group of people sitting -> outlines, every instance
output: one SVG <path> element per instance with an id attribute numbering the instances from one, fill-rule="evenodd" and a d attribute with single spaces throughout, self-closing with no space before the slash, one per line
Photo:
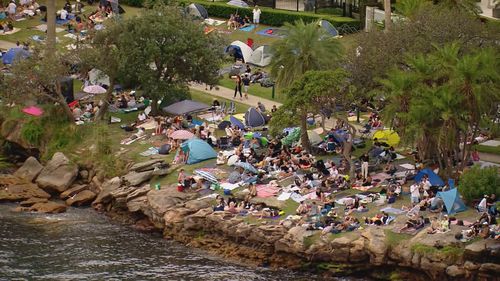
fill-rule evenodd
<path id="1" fill-rule="evenodd" d="M 250 26 L 252 23 L 251 19 L 247 16 L 240 16 L 240 15 L 236 13 L 237 14 L 231 14 L 229 18 L 227 23 L 228 29 L 232 29 L 234 30 L 245 27 Z"/>

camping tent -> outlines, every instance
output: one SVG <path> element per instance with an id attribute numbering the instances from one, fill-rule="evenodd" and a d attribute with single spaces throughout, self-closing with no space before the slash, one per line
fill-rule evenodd
<path id="1" fill-rule="evenodd" d="M 109 86 L 110 85 L 109 76 L 104 73 L 101 71 L 95 68 L 88 72 L 89 80 L 90 83 L 94 85 L 105 85 Z"/>
<path id="2" fill-rule="evenodd" d="M 175 115 L 181 115 L 199 111 L 205 110 L 210 108 L 211 107 L 203 103 L 197 102 L 190 100 L 184 100 L 179 102 L 175 103 L 163 108 L 163 111 L 170 114 Z"/>
<path id="3" fill-rule="evenodd" d="M 317 145 L 324 141 L 323 140 L 320 135 L 316 132 L 312 130 L 308 130 L 308 134 L 309 140 L 312 145 Z"/>
<path id="4" fill-rule="evenodd" d="M 12 48 L 8 50 L 4 55 L 3 53 L 2 60 L 3 64 L 11 64 L 13 63 L 15 59 L 24 59 L 30 56 L 30 52 L 22 48 L 16 47 L 17 48 Z"/>
<path id="5" fill-rule="evenodd" d="M 467 209 L 465 205 L 461 199 L 457 189 L 455 188 L 450 190 L 442 192 L 438 192 L 436 196 L 442 198 L 448 214 L 453 214 L 459 212 L 465 211 Z"/>
<path id="6" fill-rule="evenodd" d="M 399 136 L 395 131 L 388 129 L 383 129 L 385 130 L 380 130 L 375 132 L 373 136 L 373 139 L 377 139 L 378 141 L 386 143 L 390 146 L 394 146 L 398 145 L 400 141 L 400 137 Z"/>
<path id="7" fill-rule="evenodd" d="M 189 153 L 188 158 L 186 162 L 188 164 L 194 164 L 199 162 L 217 157 L 217 154 L 213 148 L 206 142 L 202 140 L 198 139 L 190 139 L 181 144 L 181 148 L 185 153 Z"/>
<path id="8" fill-rule="evenodd" d="M 232 55 L 236 58 L 243 59 L 244 62 L 247 62 L 251 60 L 251 56 L 253 52 L 252 48 L 251 48 L 246 44 L 244 42 L 238 41 L 233 41 L 226 49 L 226 53 L 228 53 Z"/>
<path id="9" fill-rule="evenodd" d="M 300 139 L 300 132 L 301 132 L 300 128 L 296 127 L 297 128 L 288 129 L 290 130 L 284 129 L 288 131 L 288 135 L 286 136 L 281 140 L 284 145 L 290 145 Z"/>
<path id="10" fill-rule="evenodd" d="M 265 119 L 263 115 L 254 108 L 252 107 L 250 108 L 249 108 L 245 114 L 245 122 L 246 126 L 253 127 L 257 127 L 264 126 L 265 124 Z"/>
<path id="11" fill-rule="evenodd" d="M 186 9 L 187 14 L 192 16 L 196 18 L 199 18 L 204 19 L 208 18 L 208 13 L 206 9 L 201 5 L 196 3 L 191 3 Z"/>
<path id="12" fill-rule="evenodd" d="M 321 20 L 319 23 L 319 26 L 323 29 L 330 35 L 334 37 L 340 36 L 339 35 L 339 33 L 337 29 L 329 22 L 325 20 Z"/>
<path id="13" fill-rule="evenodd" d="M 266 46 L 261 46 L 254 50 L 251 54 L 250 58 L 247 62 L 257 66 L 264 67 L 270 64 L 272 59 L 271 49 L 270 46 L 264 45 Z"/>
<path id="14" fill-rule="evenodd" d="M 432 186 L 444 186 L 445 184 L 443 180 L 435 173 L 430 169 L 428 168 L 426 168 L 418 172 L 414 179 L 415 179 L 415 182 L 420 182 L 422 179 L 424 175 L 427 175 Z"/>

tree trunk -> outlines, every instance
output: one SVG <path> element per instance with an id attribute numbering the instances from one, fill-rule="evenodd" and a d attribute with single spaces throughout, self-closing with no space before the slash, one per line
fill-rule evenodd
<path id="1" fill-rule="evenodd" d="M 112 95 L 114 88 L 114 79 L 112 78 L 110 78 L 110 84 L 108 89 L 104 96 L 101 100 L 102 106 L 100 106 L 98 111 L 97 112 L 94 120 L 96 121 L 100 121 L 104 120 L 105 115 L 108 110 L 109 106 L 108 100 L 109 101 Z"/>
<path id="2" fill-rule="evenodd" d="M 158 102 L 158 98 L 152 98 L 151 101 L 151 114 L 152 116 L 156 116 L 159 115 Z"/>
<path id="3" fill-rule="evenodd" d="M 311 152 L 311 147 L 307 132 L 307 112 L 301 112 L 301 127 L 301 137 L 300 135 L 302 147 L 308 152 Z"/>
<path id="4" fill-rule="evenodd" d="M 385 31 L 389 31 L 392 27 L 391 12 L 391 1 L 389 0 L 384 0 L 384 11 L 385 19 L 384 17 L 385 25 Z"/>
<path id="5" fill-rule="evenodd" d="M 339 119 L 345 122 L 349 127 L 350 132 L 351 136 L 350 141 L 348 139 L 344 144 L 344 146 L 342 154 L 344 158 L 349 164 L 350 169 L 350 173 L 349 175 L 351 179 L 355 179 L 355 168 L 352 162 L 351 154 L 353 141 L 356 136 L 356 132 L 357 132 L 356 128 L 349 123 L 347 119 L 336 117 Z"/>
<path id="6" fill-rule="evenodd" d="M 47 10 L 46 14 L 47 22 L 47 47 L 49 51 L 49 54 L 56 51 L 56 7 L 55 0 L 48 0 L 47 3 Z"/>
<path id="7" fill-rule="evenodd" d="M 56 93 L 60 106 L 62 107 L 65 114 L 69 122 L 74 122 L 75 119 L 74 118 L 72 111 L 67 103 L 65 98 L 61 90 L 61 85 L 59 81 L 56 81 Z"/>

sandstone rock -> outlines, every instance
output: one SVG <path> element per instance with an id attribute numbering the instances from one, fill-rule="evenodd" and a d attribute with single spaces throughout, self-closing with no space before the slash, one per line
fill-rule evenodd
<path id="1" fill-rule="evenodd" d="M 78 193 L 86 189 L 87 189 L 88 186 L 86 185 L 74 185 L 62 193 L 61 193 L 59 197 L 64 200 L 68 198 L 69 197 L 73 196 Z"/>
<path id="2" fill-rule="evenodd" d="M 137 172 L 133 171 L 129 173 L 122 177 L 122 181 L 127 185 L 132 186 L 137 186 L 146 181 L 150 180 L 153 176 L 153 171 Z"/>
<path id="3" fill-rule="evenodd" d="M 143 218 L 143 219 L 137 221 L 133 226 L 133 228 L 139 231 L 144 232 L 152 232 L 156 230 L 156 229 L 153 223 L 147 218 Z"/>
<path id="4" fill-rule="evenodd" d="M 13 176 L 6 176 L 8 175 L 0 177 L 0 201 L 18 201 L 27 199 L 35 197 L 38 198 L 50 198 L 50 194 L 47 193 L 36 185 L 32 183 L 28 183 L 24 182 L 18 178 Z"/>
<path id="5" fill-rule="evenodd" d="M 365 245 L 370 255 L 370 260 L 372 264 L 378 265 L 382 265 L 386 259 L 387 246 L 385 242 L 385 234 L 383 229 L 379 228 L 368 228 L 367 230 L 363 231 L 361 235 L 366 239 Z"/>
<path id="6" fill-rule="evenodd" d="M 142 196 L 147 194 L 151 189 L 150 185 L 148 183 L 140 188 L 136 189 L 127 195 L 127 201 L 134 199 L 134 198 Z"/>
<path id="7" fill-rule="evenodd" d="M 198 212 L 199 210 L 211 207 L 213 199 L 209 198 L 207 198 L 205 199 L 197 200 L 193 200 L 186 202 L 184 206 L 192 212 Z"/>
<path id="8" fill-rule="evenodd" d="M 483 263 L 479 269 L 480 273 L 481 272 L 487 273 L 494 276 L 500 276 L 500 264 L 490 263 Z"/>
<path id="9" fill-rule="evenodd" d="M 80 170 L 79 174 L 79 178 L 85 183 L 88 183 L 89 172 L 86 170 Z"/>
<path id="10" fill-rule="evenodd" d="M 42 170 L 37 179 L 36 178 L 36 183 L 43 189 L 47 191 L 51 191 L 62 192 L 69 188 L 75 179 L 78 173 L 78 167 L 70 162 L 68 158 L 62 153 L 56 152 L 52 158 Z"/>
<path id="11" fill-rule="evenodd" d="M 364 240 L 365 239 L 361 238 L 351 242 L 351 247 L 349 250 L 349 260 L 352 262 L 360 262 L 365 261 L 369 259 L 369 257 L 368 253 L 366 253 L 364 246 Z"/>
<path id="12" fill-rule="evenodd" d="M 480 267 L 480 265 L 472 262 L 471 261 L 467 261 L 464 263 L 464 267 L 466 270 L 473 271 L 478 270 Z"/>
<path id="13" fill-rule="evenodd" d="M 464 269 L 456 265 L 452 265 L 446 268 L 446 273 L 450 276 L 455 278 L 465 276 L 465 272 L 466 273 Z"/>
<path id="14" fill-rule="evenodd" d="M 164 215 L 166 211 L 187 200 L 191 199 L 197 195 L 187 193 L 179 192 L 173 188 L 164 188 L 160 190 L 151 190 L 146 194 L 148 203 L 146 207 L 143 211 L 144 214 L 149 217 L 152 222 L 160 228 L 164 226 Z"/>
<path id="15" fill-rule="evenodd" d="M 187 215 L 192 213 L 189 209 L 185 208 L 177 208 L 175 209 L 166 211 L 163 218 L 164 218 L 165 224 L 166 225 L 171 225 L 175 224 L 182 223 Z"/>
<path id="16" fill-rule="evenodd" d="M 127 196 L 138 189 L 137 187 L 129 186 L 122 186 L 116 189 L 111 192 L 111 196 L 116 199 L 123 198 L 126 203 L 126 200 Z"/>
<path id="17" fill-rule="evenodd" d="M 165 161 L 162 159 L 154 159 L 152 160 L 151 160 L 134 164 L 128 169 L 131 171 L 142 172 L 144 171 L 153 170 L 156 163 L 162 163 Z"/>
<path id="18" fill-rule="evenodd" d="M 198 230 L 203 229 L 206 222 L 205 218 L 210 214 L 214 212 L 213 211 L 212 208 L 204 208 L 206 209 L 202 209 L 195 213 L 187 216 L 184 219 L 183 227 L 187 230 Z"/>
<path id="19" fill-rule="evenodd" d="M 14 174 L 14 176 L 15 176 L 25 179 L 30 182 L 32 182 L 39 175 L 43 168 L 43 167 L 38 161 L 35 157 L 29 157 L 23 164 Z"/>
<path id="20" fill-rule="evenodd" d="M 50 201 L 49 202 L 41 203 L 37 203 L 33 205 L 29 208 L 29 211 L 34 211 L 42 213 L 60 213 L 65 212 L 67 208 L 65 205 L 58 203 Z"/>
<path id="21" fill-rule="evenodd" d="M 96 195 L 96 194 L 89 190 L 84 190 L 74 195 L 66 200 L 66 205 L 70 206 L 74 205 L 79 206 L 85 205 L 91 202 L 95 199 Z"/>
<path id="22" fill-rule="evenodd" d="M 119 188 L 121 184 L 121 181 L 119 177 L 115 177 L 105 182 L 102 186 L 102 191 L 98 194 L 96 198 L 92 204 L 94 207 L 102 203 L 109 203 L 112 198 L 111 193 L 115 190 Z"/>
<path id="23" fill-rule="evenodd" d="M 158 177 L 164 176 L 169 174 L 169 169 L 167 168 L 157 168 L 152 171 L 152 175 L 155 176 L 160 176 Z"/>
<path id="24" fill-rule="evenodd" d="M 43 203 L 48 202 L 48 199 L 44 198 L 38 198 L 35 197 L 28 199 L 19 203 L 21 207 L 28 207 L 33 205 L 37 203 Z"/>
<path id="25" fill-rule="evenodd" d="M 135 212 L 143 210 L 146 208 L 147 208 L 147 197 L 145 196 L 139 196 L 141 197 L 136 197 L 130 200 L 127 200 L 126 204 L 127 208 L 130 212 Z"/>

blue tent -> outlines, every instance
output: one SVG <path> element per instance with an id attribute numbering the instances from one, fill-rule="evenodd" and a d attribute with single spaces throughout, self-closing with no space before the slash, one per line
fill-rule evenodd
<path id="1" fill-rule="evenodd" d="M 257 127 L 264 126 L 266 121 L 265 120 L 264 116 L 254 108 L 252 107 L 248 109 L 248 110 L 245 114 L 245 124 L 250 127 Z"/>
<path id="2" fill-rule="evenodd" d="M 232 125 L 236 126 L 241 129 L 245 129 L 245 125 L 239 120 L 235 117 L 231 115 L 230 117 L 230 121 Z"/>
<path id="3" fill-rule="evenodd" d="M 420 182 L 425 174 L 426 175 L 427 175 L 432 186 L 444 186 L 445 184 L 443 180 L 429 168 L 422 169 L 424 170 L 419 171 L 415 177 L 415 182 Z"/>
<path id="4" fill-rule="evenodd" d="M 202 140 L 198 139 L 190 139 L 181 144 L 181 149 L 186 153 L 190 153 L 186 162 L 188 164 L 194 164 L 199 162 L 217 157 L 217 154 L 213 148 L 206 142 Z"/>
<path id="5" fill-rule="evenodd" d="M 321 20 L 319 23 L 320 27 L 324 29 L 327 33 L 333 37 L 335 37 L 339 36 L 339 33 L 337 29 L 329 22 L 325 20 Z"/>
<path id="6" fill-rule="evenodd" d="M 442 198 L 448 214 L 453 214 L 459 212 L 465 211 L 467 209 L 465 205 L 461 199 L 458 192 L 458 189 L 455 188 L 448 191 L 442 192 L 438 192 L 436 196 Z"/>
<path id="7" fill-rule="evenodd" d="M 235 59 L 238 59 L 244 61 L 244 57 L 242 51 L 240 47 L 235 45 L 229 45 L 225 50 L 225 52 L 235 57 Z"/>
<path id="8" fill-rule="evenodd" d="M 15 47 L 17 48 L 12 48 L 8 50 L 4 55 L 3 53 L 2 60 L 3 64 L 11 64 L 13 63 L 15 59 L 19 58 L 20 59 L 24 59 L 30 56 L 30 55 L 29 51 L 23 49 L 23 48 Z"/>

